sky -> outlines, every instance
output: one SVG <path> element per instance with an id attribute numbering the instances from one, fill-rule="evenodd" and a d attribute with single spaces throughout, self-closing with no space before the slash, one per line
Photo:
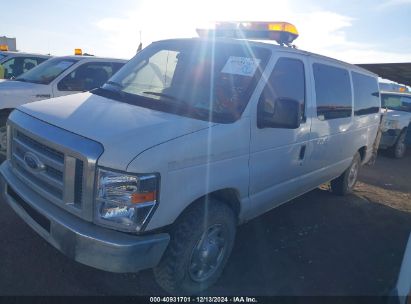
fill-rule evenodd
<path id="1" fill-rule="evenodd" d="M 196 37 L 196 28 L 211 28 L 216 21 L 286 21 L 296 25 L 300 35 L 295 43 L 298 48 L 352 63 L 370 63 L 411 62 L 411 0 L 364 0 L 360 1 L 348 0 L 285 0 L 281 1 L 275 0 L 118 0 L 114 1 L 100 0 L 20 0 L 6 1 L 1 2 L 1 16 L 0 36 L 16 37 L 18 49 L 25 52 L 48 53 L 55 55 L 72 55 L 75 48 L 82 48 L 84 52 L 104 56 L 128 59 L 135 55 L 141 37 L 144 46 L 161 39 Z"/>

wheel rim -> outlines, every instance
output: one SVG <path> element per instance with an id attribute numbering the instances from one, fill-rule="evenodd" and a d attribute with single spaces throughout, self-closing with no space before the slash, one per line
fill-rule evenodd
<path id="1" fill-rule="evenodd" d="M 405 141 L 405 137 L 403 136 L 401 136 L 398 143 L 397 142 L 396 149 L 396 155 L 397 157 L 401 157 L 405 152 L 406 148 Z"/>
<path id="2" fill-rule="evenodd" d="M 227 245 L 227 234 L 223 226 L 219 224 L 217 224 L 208 228 L 202 235 L 196 246 L 193 250 L 189 267 L 190 278 L 197 282 L 203 282 L 210 278 L 220 267 L 224 258 Z"/>
<path id="3" fill-rule="evenodd" d="M 5 155 L 7 150 L 7 130 L 6 126 L 2 126 L 4 127 L 0 127 L 0 154 L 1 154 Z"/>
<path id="4" fill-rule="evenodd" d="M 348 178 L 348 186 L 350 189 L 353 188 L 357 180 L 358 175 L 359 163 L 358 161 L 355 161 L 352 165 L 350 169 L 349 175 Z"/>

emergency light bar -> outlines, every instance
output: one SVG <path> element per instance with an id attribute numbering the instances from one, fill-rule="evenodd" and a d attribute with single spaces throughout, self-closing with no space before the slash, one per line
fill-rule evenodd
<path id="1" fill-rule="evenodd" d="M 9 49 L 8 45 L 0 45 L 0 51 L 9 51 Z"/>
<path id="2" fill-rule="evenodd" d="M 273 40 L 282 45 L 290 46 L 293 41 L 299 36 L 298 32 L 295 26 L 286 22 L 218 22 L 216 25 L 214 30 L 201 29 L 197 29 L 197 32 L 201 38 L 210 37 L 218 37 L 231 38 L 244 39 L 267 40 Z"/>
<path id="3" fill-rule="evenodd" d="M 74 50 L 74 54 L 77 56 L 82 56 L 83 54 L 82 49 L 77 48 Z"/>

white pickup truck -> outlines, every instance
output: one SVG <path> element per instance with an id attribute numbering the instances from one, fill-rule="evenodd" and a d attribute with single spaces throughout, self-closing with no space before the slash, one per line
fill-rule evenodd
<path id="1" fill-rule="evenodd" d="M 411 144 L 411 94 L 407 93 L 391 92 L 385 92 L 381 92 L 382 107 L 382 111 L 386 112 L 382 131 L 383 131 L 380 143 L 380 149 L 388 150 L 394 158 L 403 158 L 406 152 L 407 146 Z"/>
<path id="2" fill-rule="evenodd" d="M 7 136 L 6 135 L 6 122 L 9 115 L 12 110 L 20 105 L 36 101 L 88 91 L 101 86 L 125 64 L 126 60 L 88 56 L 66 56 L 64 57 L 56 57 L 51 59 L 10 81 L 0 82 L 0 154 L 5 156 Z"/>

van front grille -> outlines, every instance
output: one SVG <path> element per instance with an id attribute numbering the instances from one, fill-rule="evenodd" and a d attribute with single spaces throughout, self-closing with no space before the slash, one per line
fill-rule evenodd
<path id="1" fill-rule="evenodd" d="M 46 199 L 60 206 L 64 207 L 69 206 L 81 212 L 83 193 L 83 161 L 66 154 L 62 151 L 51 147 L 41 140 L 34 137 L 15 126 L 11 133 L 11 146 L 12 150 L 11 157 L 11 162 L 17 176 L 27 184 L 31 188 Z"/>

